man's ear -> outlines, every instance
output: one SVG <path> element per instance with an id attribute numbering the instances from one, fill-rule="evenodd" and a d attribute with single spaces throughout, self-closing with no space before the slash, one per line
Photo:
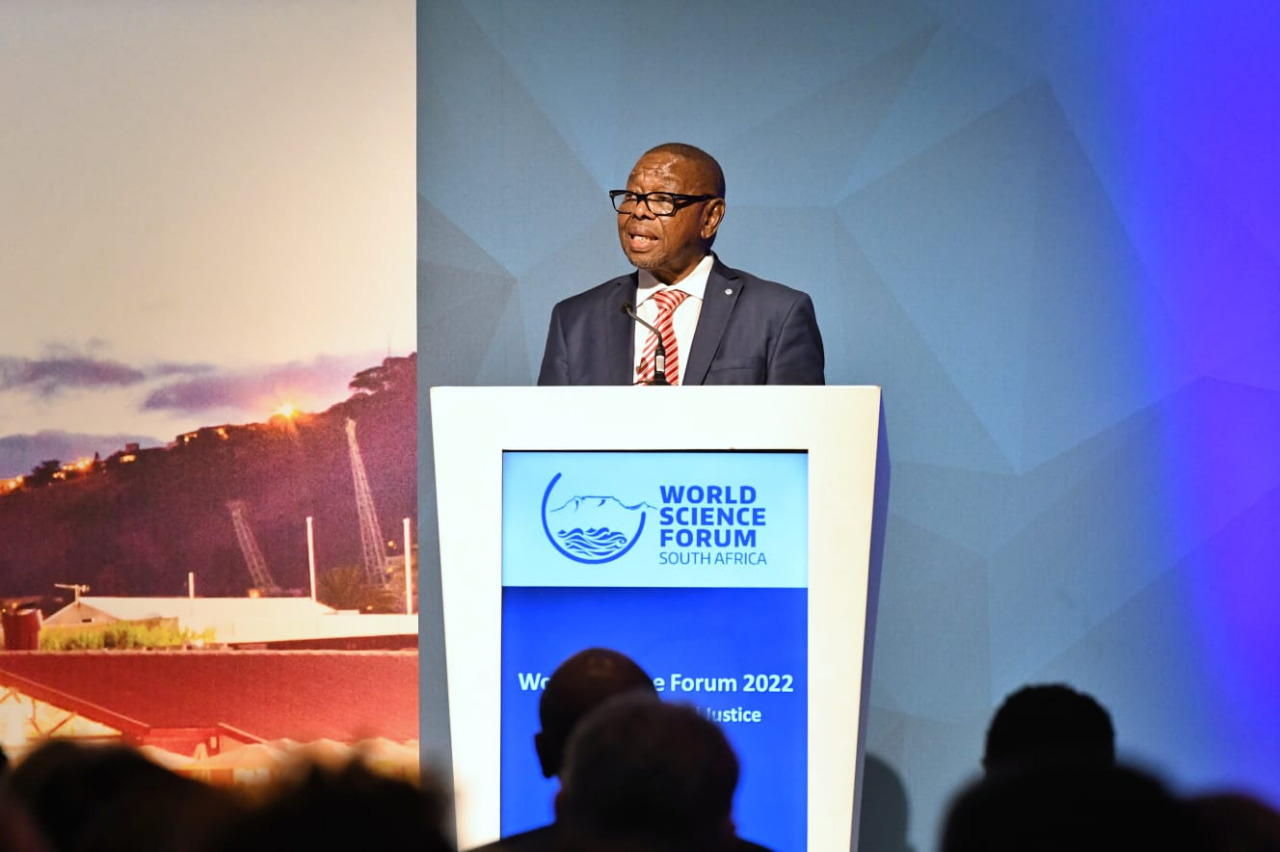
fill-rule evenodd
<path id="1" fill-rule="evenodd" d="M 544 732 L 539 732 L 534 735 L 534 745 L 544 777 L 549 778 L 556 776 L 559 770 L 559 750 Z"/>
<path id="2" fill-rule="evenodd" d="M 721 197 L 708 202 L 703 215 L 700 235 L 703 240 L 711 240 L 717 232 L 725 213 L 725 201 Z"/>

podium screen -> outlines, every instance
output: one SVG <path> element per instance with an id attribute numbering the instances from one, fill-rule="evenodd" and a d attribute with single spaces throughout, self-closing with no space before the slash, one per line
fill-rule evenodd
<path id="1" fill-rule="evenodd" d="M 502 456 L 501 829 L 503 837 L 551 822 L 557 782 L 542 777 L 533 743 L 542 688 L 558 664 L 581 649 L 603 647 L 627 653 L 649 673 L 663 699 L 690 704 L 720 724 L 739 756 L 741 771 L 734 816 L 741 836 L 774 849 L 806 848 L 809 482 L 808 455 L 803 452 L 635 452 L 506 451 Z"/>

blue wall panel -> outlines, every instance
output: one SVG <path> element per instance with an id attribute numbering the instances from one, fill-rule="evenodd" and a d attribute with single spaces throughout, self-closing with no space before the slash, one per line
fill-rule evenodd
<path id="1" fill-rule="evenodd" d="M 1280 163 L 1277 146 L 1280 15 L 1274 3 L 1010 2 L 809 2 L 792 9 L 768 2 L 543 2 L 436 0 L 419 4 L 420 359 L 425 384 L 529 384 L 535 376 L 551 304 L 625 270 L 606 196 L 647 146 L 672 139 L 702 145 L 722 160 L 728 179 L 728 214 L 716 247 L 725 262 L 810 291 L 828 343 L 830 383 L 883 385 L 894 470 L 875 650 L 868 749 L 880 763 L 869 779 L 900 778 L 910 808 L 904 830 L 882 809 L 868 815 L 881 849 L 897 840 L 928 848 L 950 793 L 977 770 L 985 723 L 1003 696 L 1027 681 L 1064 680 L 1095 693 L 1114 711 L 1121 752 L 1189 789 L 1232 783 L 1280 799 L 1280 677 L 1280 440 Z"/>

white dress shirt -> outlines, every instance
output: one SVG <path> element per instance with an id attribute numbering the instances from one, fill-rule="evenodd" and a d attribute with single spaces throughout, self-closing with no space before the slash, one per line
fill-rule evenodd
<path id="1" fill-rule="evenodd" d="M 709 253 L 684 278 L 669 285 L 661 284 L 648 270 L 639 270 L 638 287 L 636 297 L 636 309 L 639 316 L 652 325 L 656 325 L 659 307 L 653 297 L 658 291 L 671 289 L 684 291 L 689 295 L 676 309 L 673 316 L 673 325 L 677 343 L 679 369 L 676 384 L 684 384 L 685 366 L 692 344 L 710 273 L 714 263 L 714 255 Z M 634 339 L 634 367 L 635 381 L 639 381 L 646 340 L 653 335 L 642 327 L 638 327 Z"/>

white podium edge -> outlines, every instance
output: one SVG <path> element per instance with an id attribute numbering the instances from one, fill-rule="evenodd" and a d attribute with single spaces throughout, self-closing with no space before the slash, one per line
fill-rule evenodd
<path id="1" fill-rule="evenodd" d="M 498 838 L 500 824 L 501 502 L 503 450 L 804 450 L 809 454 L 808 849 L 824 851 L 849 849 L 857 830 L 873 620 L 868 620 L 874 552 L 873 525 L 883 521 L 887 488 L 887 458 L 880 459 L 881 482 L 877 488 L 877 451 L 883 443 L 880 387 L 827 387 L 569 388 L 431 388 L 431 403 L 452 758 L 458 845 L 462 851 Z M 678 428 L 655 429 L 651 423 L 678 423 Z"/>

